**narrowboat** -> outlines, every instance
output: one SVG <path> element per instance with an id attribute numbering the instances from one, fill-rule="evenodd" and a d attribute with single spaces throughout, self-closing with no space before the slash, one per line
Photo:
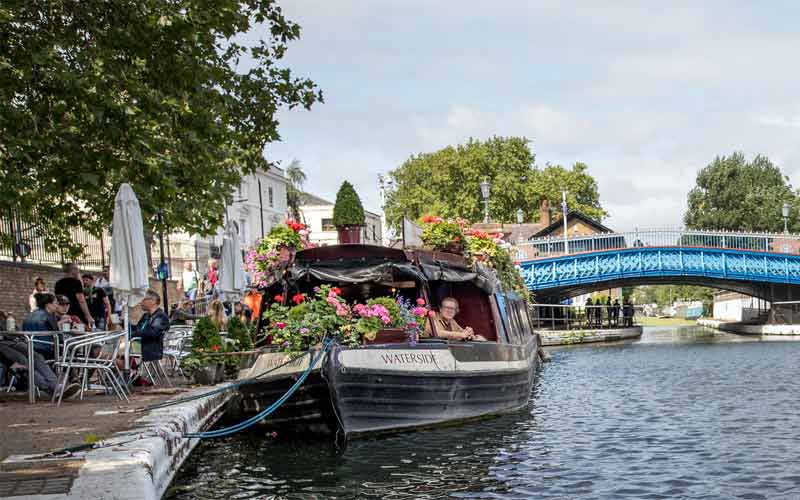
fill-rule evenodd
<path id="1" fill-rule="evenodd" d="M 298 251 L 272 290 L 287 294 L 308 293 L 323 285 L 332 285 L 341 290 L 341 296 L 352 303 L 376 297 L 402 297 L 411 301 L 422 298 L 436 310 L 445 297 L 455 298 L 460 306 L 455 321 L 462 327 L 470 326 L 483 341 L 454 341 L 436 338 L 436 322 L 429 318 L 432 332 L 429 338 L 412 339 L 401 329 L 380 329 L 374 339 L 357 346 L 334 345 L 324 356 L 296 393 L 261 424 L 268 427 L 315 433 L 341 433 L 348 439 L 374 434 L 403 431 L 481 418 L 519 409 L 526 405 L 537 373 L 540 342 L 532 327 L 526 302 L 516 294 L 504 291 L 494 271 L 480 264 L 470 264 L 462 255 L 418 250 L 405 250 L 363 245 L 338 245 Z M 255 382 L 240 387 L 240 410 L 246 415 L 255 415 L 281 397 L 309 365 L 312 356 L 292 357 L 275 346 L 265 345 L 250 367 L 240 371 L 239 378 L 244 379 L 272 370 Z"/>

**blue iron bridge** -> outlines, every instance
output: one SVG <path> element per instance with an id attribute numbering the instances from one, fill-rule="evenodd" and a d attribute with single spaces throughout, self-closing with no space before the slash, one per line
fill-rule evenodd
<path id="1" fill-rule="evenodd" d="M 800 235 L 741 233 L 670 229 L 611 233 L 579 237 L 534 239 L 517 246 L 519 265 L 528 288 L 537 294 L 537 299 L 570 297 L 595 291 L 619 287 L 652 284 L 693 284 L 740 292 L 769 300 L 792 300 L 800 297 Z"/>

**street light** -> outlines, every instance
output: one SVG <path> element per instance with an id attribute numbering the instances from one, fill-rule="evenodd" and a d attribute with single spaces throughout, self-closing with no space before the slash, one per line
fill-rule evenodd
<path id="1" fill-rule="evenodd" d="M 782 207 L 782 214 L 784 221 L 784 233 L 788 233 L 788 220 L 790 208 L 790 205 L 786 202 L 785 201 Z"/>
<path id="2" fill-rule="evenodd" d="M 484 223 L 487 224 L 489 223 L 489 212 L 488 207 L 490 191 L 490 182 L 485 178 L 480 184 L 480 188 L 483 199 L 484 207 Z"/>
<path id="3" fill-rule="evenodd" d="M 524 212 L 521 208 L 517 210 L 516 213 L 517 224 L 521 225 L 524 221 Z"/>

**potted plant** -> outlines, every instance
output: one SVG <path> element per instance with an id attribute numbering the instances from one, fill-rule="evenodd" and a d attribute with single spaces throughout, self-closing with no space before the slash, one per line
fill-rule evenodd
<path id="1" fill-rule="evenodd" d="M 269 234 L 258 242 L 255 247 L 248 250 L 245 256 L 245 266 L 250 276 L 252 284 L 260 288 L 265 288 L 280 278 L 281 272 L 291 261 L 295 252 L 299 249 L 309 248 L 313 246 L 308 240 L 309 230 L 304 224 L 288 219 L 285 224 L 273 227 Z"/>
<path id="2" fill-rule="evenodd" d="M 222 340 L 217 328 L 208 317 L 201 317 L 194 326 L 192 341 L 192 353 L 182 361 L 182 369 L 186 375 L 192 377 L 195 383 L 203 385 L 212 385 L 224 380 L 224 364 L 222 359 L 213 355 L 222 350 Z"/>
<path id="3" fill-rule="evenodd" d="M 337 228 L 339 244 L 357 244 L 361 242 L 361 233 L 362 229 L 365 224 L 365 213 L 359 197 L 352 185 L 348 182 L 344 180 L 337 194 L 333 212 L 333 223 Z"/>
<path id="4" fill-rule="evenodd" d="M 463 254 L 465 241 L 464 232 L 464 221 L 460 220 L 446 220 L 440 217 L 434 216 L 426 216 L 421 219 L 423 230 L 422 240 L 425 246 L 433 250 L 459 254 Z"/>

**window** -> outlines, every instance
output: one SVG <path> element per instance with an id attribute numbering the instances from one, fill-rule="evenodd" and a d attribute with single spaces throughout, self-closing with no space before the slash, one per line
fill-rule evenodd
<path id="1" fill-rule="evenodd" d="M 323 218 L 321 221 L 321 230 L 324 231 L 335 231 L 336 229 L 333 223 L 333 219 L 331 218 Z"/>
<path id="2" fill-rule="evenodd" d="M 272 186 L 268 186 L 268 203 L 270 207 L 274 208 L 274 195 L 273 188 Z"/>
<path id="3" fill-rule="evenodd" d="M 376 228 L 373 224 L 372 229 L 372 237 L 373 241 L 377 242 L 378 240 L 377 234 L 376 232 Z"/>
<path id="4" fill-rule="evenodd" d="M 245 219 L 240 219 L 239 224 L 239 233 L 240 243 L 243 245 L 248 245 L 247 225 Z"/>

